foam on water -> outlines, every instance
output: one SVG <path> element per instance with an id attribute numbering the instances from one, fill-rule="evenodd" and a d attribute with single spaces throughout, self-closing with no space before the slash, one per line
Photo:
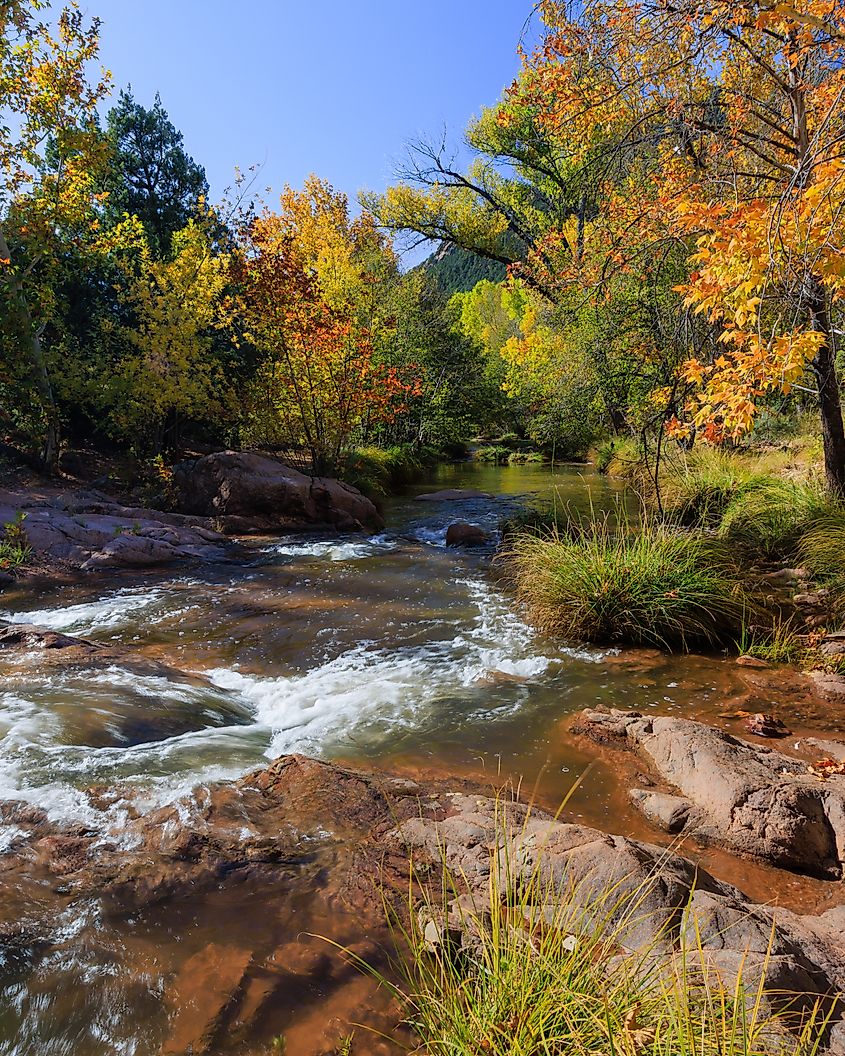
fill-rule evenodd
<path id="1" fill-rule="evenodd" d="M 286 542 L 271 545 L 262 549 L 262 553 L 297 561 L 310 560 L 341 562 L 365 559 L 396 548 L 396 542 L 384 535 L 377 535 L 364 540 L 337 542 L 322 540 L 314 540 L 294 543 Z"/>
<path id="2" fill-rule="evenodd" d="M 77 634 L 93 634 L 99 631 L 121 629 L 136 624 L 139 613 L 143 612 L 145 621 L 151 622 L 175 615 L 172 585 L 167 588 L 161 587 L 123 588 L 110 593 L 96 601 L 43 609 L 12 611 L 0 611 L 0 619 L 15 623 L 28 623 L 58 631 L 71 631 Z"/>
<path id="3" fill-rule="evenodd" d="M 382 727 L 412 727 L 428 718 L 432 707 L 438 701 L 472 692 L 472 688 L 498 674 L 525 681 L 545 673 L 551 665 L 568 657 L 591 660 L 600 659 L 601 653 L 561 648 L 553 658 L 537 651 L 534 632 L 509 609 L 506 600 L 481 579 L 459 580 L 477 611 L 465 632 L 420 646 L 380 649 L 367 642 L 347 651 L 303 675 L 274 678 L 260 677 L 224 667 L 208 673 L 217 685 L 236 692 L 253 705 L 257 720 L 273 732 L 267 756 L 293 751 L 320 752 L 333 745 L 343 744 L 351 734 L 361 735 L 369 722 Z"/>

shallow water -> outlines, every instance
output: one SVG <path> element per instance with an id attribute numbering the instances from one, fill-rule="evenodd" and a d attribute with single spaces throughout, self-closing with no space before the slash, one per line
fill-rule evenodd
<path id="1" fill-rule="evenodd" d="M 731 710 L 776 710 L 797 728 L 814 716 L 783 713 L 787 704 L 770 686 L 759 689 L 735 663 L 719 657 L 622 657 L 614 651 L 551 640 L 529 628 L 489 571 L 491 551 L 446 550 L 445 527 L 460 518 L 494 531 L 502 517 L 523 502 L 549 498 L 581 508 L 610 508 L 620 499 L 612 484 L 583 467 L 504 467 L 464 465 L 441 468 L 436 478 L 387 503 L 385 531 L 370 538 L 293 537 L 252 541 L 244 566 L 224 565 L 175 574 L 90 581 L 52 593 L 5 595 L 0 618 L 30 622 L 130 650 L 133 658 L 167 663 L 184 675 L 137 670 L 128 661 L 69 668 L 34 654 L 16 663 L 0 660 L 0 799 L 25 799 L 46 808 L 53 817 L 102 828 L 103 818 L 83 790 L 93 785 L 129 788 L 135 810 L 170 802 L 203 782 L 235 777 L 283 753 L 295 751 L 418 773 L 453 774 L 519 782 L 547 806 L 556 806 L 594 758 L 568 813 L 617 832 L 649 835 L 628 809 L 617 760 L 583 748 L 566 730 L 569 715 L 598 704 L 717 719 Z M 37 976 L 19 975 L 0 1018 L 0 1053 L 140 1053 L 135 1028 L 170 965 L 166 934 L 158 927 L 158 982 L 110 995 L 115 965 L 85 958 L 85 913 L 68 921 L 67 962 Z M 415 494 L 445 487 L 478 488 L 495 496 L 458 503 L 420 503 Z M 99 995 L 88 1012 L 63 1008 L 80 972 Z M 108 836 L 119 841 L 127 807 L 124 795 L 108 813 Z M 770 897 L 771 875 L 743 867 L 743 879 Z M 804 898 L 803 882 L 785 878 L 783 891 Z M 133 931 L 117 943 L 126 952 L 143 939 Z M 67 1022 L 48 1043 L 49 1022 L 62 1023 Z M 11 837 L 0 824 L 0 852 Z"/>

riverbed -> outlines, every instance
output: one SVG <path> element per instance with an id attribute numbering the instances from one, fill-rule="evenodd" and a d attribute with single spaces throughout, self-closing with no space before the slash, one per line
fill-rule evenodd
<path id="1" fill-rule="evenodd" d="M 574 712 L 599 705 L 695 717 L 730 726 L 736 709 L 783 712 L 787 701 L 769 684 L 756 687 L 728 656 L 680 657 L 628 653 L 545 637 L 526 624 L 491 565 L 500 521 L 523 504 L 550 501 L 585 511 L 614 509 L 623 499 L 616 486 L 587 467 L 504 467 L 464 464 L 440 467 L 436 476 L 385 503 L 386 529 L 371 537 L 296 536 L 248 541 L 245 561 L 164 573 L 93 576 L 73 586 L 3 595 L 0 619 L 32 623 L 131 651 L 132 656 L 165 663 L 182 675 L 147 674 L 120 663 L 88 668 L 46 664 L 35 654 L 0 664 L 0 800 L 24 800 L 47 809 L 51 817 L 103 830 L 104 837 L 119 842 L 127 811 L 142 812 L 176 800 L 211 782 L 234 779 L 280 755 L 295 752 L 417 775 L 459 775 L 498 785 L 509 780 L 546 807 L 555 808 L 580 778 L 567 814 L 609 831 L 655 838 L 630 811 L 615 763 L 569 736 L 566 722 Z M 133 999 L 114 982 L 128 949 L 162 945 L 162 921 L 121 930 L 112 966 L 83 955 L 87 906 L 68 910 L 67 962 L 34 977 L 22 970 L 13 977 L 0 1018 L 0 1053 L 152 1053 L 137 1024 L 146 1016 L 155 1019 L 157 989 L 170 961 L 159 948 L 147 989 L 134 982 Z M 446 527 L 457 519 L 480 525 L 490 533 L 490 546 L 476 550 L 446 549 Z M 770 892 L 771 872 L 712 857 L 727 877 Z M 472 488 L 490 495 L 462 502 L 421 502 L 416 496 L 440 488 Z M 791 724 L 824 726 L 825 716 L 792 704 Z M 209 918 L 192 917 L 194 937 L 220 926 L 218 906 Z M 91 786 L 114 790 L 108 810 L 92 805 Z M 780 888 L 803 899 L 808 881 L 785 876 Z M 77 1009 L 73 994 L 87 974 L 85 1003 Z M 0 849 L 14 838 L 14 826 L 0 825 Z M 237 897 L 231 913 L 243 913 Z M 179 933 L 171 919 L 166 934 Z"/>

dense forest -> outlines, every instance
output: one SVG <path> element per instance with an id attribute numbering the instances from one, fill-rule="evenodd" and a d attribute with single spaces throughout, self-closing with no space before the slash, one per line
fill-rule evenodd
<path id="1" fill-rule="evenodd" d="M 254 172 L 239 173 L 223 202 L 212 203 L 201 161 L 188 156 L 161 100 L 137 100 L 129 87 L 116 93 L 97 65 L 99 24 L 70 7 L 51 26 L 35 6 L 21 0 L 2 6 L 0 253 L 2 429 L 7 441 L 57 470 L 63 448 L 81 441 L 131 452 L 142 463 L 192 444 L 254 446 L 303 452 L 322 470 L 337 470 L 356 447 L 406 445 L 446 448 L 474 437 L 513 433 L 560 457 L 580 457 L 608 436 L 629 438 L 646 450 L 738 443 L 757 427 L 770 430 L 817 409 L 827 485 L 840 494 L 845 486 L 845 451 L 837 360 L 842 311 L 841 14 L 835 4 L 805 13 L 713 4 L 661 10 L 647 18 L 623 0 L 592 5 L 575 18 L 562 3 L 541 3 L 544 41 L 500 100 L 482 111 L 465 133 L 475 160 L 468 169 L 453 168 L 443 147 L 417 143 L 395 185 L 352 204 L 317 175 L 266 204 L 253 194 Z M 403 275 L 393 238 L 432 241 L 433 258 Z"/>

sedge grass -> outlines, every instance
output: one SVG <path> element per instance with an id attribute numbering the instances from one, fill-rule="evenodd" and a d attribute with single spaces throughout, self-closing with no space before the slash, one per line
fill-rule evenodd
<path id="1" fill-rule="evenodd" d="M 600 877 L 582 870 L 570 874 L 551 864 L 547 851 L 555 824 L 533 825 L 529 813 L 519 820 L 499 798 L 486 876 L 467 875 L 450 858 L 445 842 L 441 844 L 440 883 L 422 883 L 411 867 L 407 904 L 401 914 L 389 913 L 399 960 L 389 978 L 354 958 L 395 995 L 425 1056 L 776 1056 L 816 1056 L 832 1010 L 813 996 L 768 991 L 765 983 L 775 928 L 767 952 L 723 970 L 719 966 L 720 937 L 705 940 L 691 900 L 679 915 L 667 908 L 661 858 L 641 876 Z"/>
<path id="2" fill-rule="evenodd" d="M 687 648 L 697 643 L 716 644 L 732 640 L 741 625 L 744 611 L 751 607 L 739 584 L 739 577 L 729 548 L 718 540 L 648 520 L 638 527 L 603 516 L 589 523 L 577 523 L 565 533 L 554 527 L 545 535 L 526 533 L 511 537 L 501 557 L 519 598 L 533 620 L 545 630 L 572 639 L 603 643 L 621 642 Z"/>

